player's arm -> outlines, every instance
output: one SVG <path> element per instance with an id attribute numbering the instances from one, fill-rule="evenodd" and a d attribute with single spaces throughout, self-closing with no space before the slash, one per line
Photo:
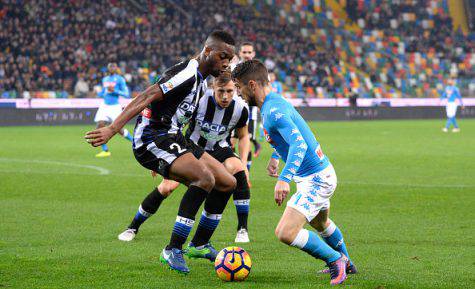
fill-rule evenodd
<path id="1" fill-rule="evenodd" d="M 455 89 L 456 97 L 459 101 L 462 108 L 464 108 L 464 107 L 461 94 L 459 89 L 457 86 Z"/>
<path id="2" fill-rule="evenodd" d="M 117 92 L 119 96 L 126 98 L 129 98 L 130 96 L 130 92 L 127 86 L 124 78 L 122 77 L 120 77 L 120 81 L 118 87 L 119 88 Z"/>
<path id="3" fill-rule="evenodd" d="M 107 91 L 107 89 L 104 84 L 104 80 L 103 79 L 101 83 L 102 89 L 98 94 L 98 96 L 102 98 L 106 95 Z"/>
<path id="4" fill-rule="evenodd" d="M 298 128 L 295 124 L 290 116 L 290 112 L 277 110 L 272 116 L 274 126 L 282 137 L 289 145 L 289 149 L 286 163 L 279 177 L 274 190 L 275 198 L 276 203 L 280 206 L 290 191 L 290 186 L 289 184 L 302 164 L 308 146 Z"/>
<path id="5" fill-rule="evenodd" d="M 249 116 L 249 111 L 246 105 L 243 109 L 240 117 L 236 125 L 236 135 L 238 142 L 238 151 L 242 162 L 245 168 L 246 167 L 248 155 L 250 150 L 250 140 L 248 128 Z M 233 138 L 231 138 L 232 143 Z"/>
<path id="6" fill-rule="evenodd" d="M 242 162 L 244 166 L 246 166 L 247 160 L 248 155 L 250 150 L 250 141 L 248 129 L 248 128 L 247 124 L 246 126 L 239 128 L 236 130 L 238 139 L 239 140 L 238 145 L 238 149 L 241 161 Z"/>
<path id="7" fill-rule="evenodd" d="M 105 143 L 124 127 L 126 123 L 136 116 L 151 103 L 154 101 L 158 101 L 162 100 L 164 95 L 161 88 L 160 88 L 159 84 L 154 84 L 141 93 L 128 104 L 114 122 L 108 126 L 94 130 L 94 131 L 87 132 L 85 138 L 91 145 L 96 147 Z"/>
<path id="8" fill-rule="evenodd" d="M 275 178 L 279 177 L 278 172 L 279 166 L 279 162 L 280 158 L 277 152 L 274 150 L 268 163 L 267 168 L 268 175 Z"/>

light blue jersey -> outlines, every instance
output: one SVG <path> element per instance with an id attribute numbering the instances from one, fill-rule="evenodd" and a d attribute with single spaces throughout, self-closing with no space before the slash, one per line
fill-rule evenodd
<path id="1" fill-rule="evenodd" d="M 119 104 L 119 97 L 121 96 L 129 99 L 129 90 L 123 77 L 117 74 L 112 75 L 106 76 L 102 79 L 102 85 L 103 89 L 99 94 L 100 97 L 104 98 L 104 103 L 108 105 L 114 105 Z M 108 87 L 114 87 L 114 92 L 108 92 Z"/>
<path id="2" fill-rule="evenodd" d="M 282 85 L 279 81 L 275 81 L 271 82 L 271 87 L 272 85 L 273 92 L 280 94 L 284 93 L 283 92 Z"/>
<path id="3" fill-rule="evenodd" d="M 290 103 L 285 100 L 282 96 L 274 92 L 270 92 L 266 97 L 261 109 L 261 113 L 266 139 L 276 151 L 271 157 L 276 158 L 281 157 L 286 163 L 279 177 L 279 179 L 290 183 L 294 176 L 303 177 L 316 173 L 324 169 L 330 164 L 329 160 L 323 153 L 317 140 L 306 122 Z"/>
<path id="4" fill-rule="evenodd" d="M 441 99 L 447 99 L 447 102 L 455 102 L 457 98 L 459 101 L 461 105 L 462 103 L 462 98 L 459 89 L 454 85 L 449 85 L 447 86 L 446 86 L 442 95 L 441 94 Z"/>

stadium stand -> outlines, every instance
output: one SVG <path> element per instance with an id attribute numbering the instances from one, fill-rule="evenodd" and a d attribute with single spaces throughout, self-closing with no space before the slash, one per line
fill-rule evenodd
<path id="1" fill-rule="evenodd" d="M 164 1 L 122 1 L 116 0 L 96 2 L 82 0 L 70 1 L 34 1 L 8 0 L 0 2 L 0 93 L 2 98 L 95 97 L 98 83 L 105 72 L 107 61 L 117 61 L 133 93 L 143 90 L 158 73 L 181 59 L 192 56 L 197 50 L 206 34 L 214 28 L 229 29 L 239 40 L 255 42 L 258 55 L 270 69 L 275 71 L 289 97 L 343 98 L 357 94 L 361 97 L 438 97 L 448 76 L 456 76 L 463 93 L 475 93 L 475 60 L 474 33 L 463 34 L 460 30 L 454 30 L 446 0 L 397 1 L 363 0 L 329 1 L 319 0 L 281 1 L 277 0 L 257 1 L 238 0 L 234 1 L 190 0 Z M 196 17 L 196 15 L 211 15 L 214 17 Z"/>

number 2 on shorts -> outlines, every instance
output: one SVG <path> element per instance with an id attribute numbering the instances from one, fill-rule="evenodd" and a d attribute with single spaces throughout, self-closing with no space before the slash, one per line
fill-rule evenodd
<path id="1" fill-rule="evenodd" d="M 180 152 L 180 154 L 186 151 L 186 149 L 182 149 L 177 143 L 174 143 L 170 145 L 170 149 L 176 149 L 179 154 Z"/>

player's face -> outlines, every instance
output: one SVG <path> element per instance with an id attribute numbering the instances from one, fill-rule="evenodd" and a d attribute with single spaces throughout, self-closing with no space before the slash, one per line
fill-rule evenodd
<path id="1" fill-rule="evenodd" d="M 117 65 L 114 63 L 108 65 L 108 70 L 110 74 L 115 74 L 117 70 Z"/>
<path id="2" fill-rule="evenodd" d="M 249 84 L 251 81 L 248 84 L 244 84 L 243 82 L 239 80 L 235 80 L 235 86 L 237 90 L 237 93 L 243 97 L 251 107 L 256 105 L 255 94 L 255 89 L 250 86 Z"/>
<path id="3" fill-rule="evenodd" d="M 225 43 L 221 43 L 211 50 L 209 56 L 209 64 L 211 68 L 210 74 L 216 78 L 220 73 L 224 72 L 230 68 L 230 62 L 234 56 L 234 46 Z"/>
<path id="4" fill-rule="evenodd" d="M 244 61 L 252 60 L 255 56 L 255 54 L 254 47 L 250 45 L 242 45 L 239 52 L 239 57 Z"/>
<path id="5" fill-rule="evenodd" d="M 270 73 L 269 76 L 269 78 L 270 82 L 274 82 L 276 78 L 275 74 L 274 73 Z"/>
<path id="6" fill-rule="evenodd" d="M 231 102 L 232 101 L 235 90 L 235 86 L 233 81 L 230 81 L 226 84 L 221 86 L 216 84 L 214 86 L 214 96 L 217 103 L 220 107 L 224 108 L 228 107 Z"/>

